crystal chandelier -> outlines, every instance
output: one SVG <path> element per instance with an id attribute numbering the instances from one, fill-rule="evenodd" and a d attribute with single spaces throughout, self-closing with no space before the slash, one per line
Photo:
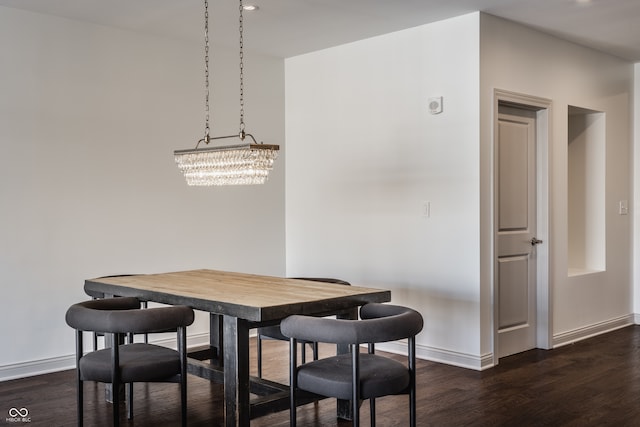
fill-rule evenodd
<path id="1" fill-rule="evenodd" d="M 243 2 L 240 0 L 239 8 L 240 60 L 240 128 L 238 135 L 210 137 L 209 115 L 209 31 L 208 0 L 204 0 L 205 13 L 205 136 L 198 141 L 195 149 L 178 150 L 174 151 L 175 160 L 179 169 L 184 175 L 189 186 L 235 185 L 262 184 L 266 181 L 278 154 L 279 146 L 262 143 L 258 144 L 252 135 L 245 132 L 244 115 L 243 15 Z M 242 142 L 234 145 L 204 147 L 198 148 L 203 141 L 207 146 L 211 141 L 232 138 L 237 138 Z M 247 136 L 253 142 L 244 142 Z"/>

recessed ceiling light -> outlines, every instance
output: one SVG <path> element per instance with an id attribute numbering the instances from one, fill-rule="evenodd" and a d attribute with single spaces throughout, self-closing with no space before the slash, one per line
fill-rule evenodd
<path id="1" fill-rule="evenodd" d="M 574 1 L 578 4 L 586 4 L 591 3 L 591 0 L 576 0 Z"/>
<path id="2" fill-rule="evenodd" d="M 243 10 L 248 11 L 255 11 L 259 9 L 259 7 L 255 5 L 247 4 L 249 5 L 243 5 Z"/>

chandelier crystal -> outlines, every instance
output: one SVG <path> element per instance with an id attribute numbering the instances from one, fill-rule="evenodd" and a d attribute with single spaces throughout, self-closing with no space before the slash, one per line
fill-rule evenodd
<path id="1" fill-rule="evenodd" d="M 175 151 L 175 160 L 180 171 L 184 174 L 188 185 L 195 186 L 249 185 L 265 183 L 278 155 L 278 147 L 273 145 L 259 144 L 242 144 L 230 146 L 205 148 L 193 150 L 181 150 Z"/>
<path id="2" fill-rule="evenodd" d="M 206 90 L 205 105 L 205 137 L 198 141 L 195 149 L 179 150 L 174 151 L 175 162 L 190 186 L 252 185 L 265 183 L 278 155 L 279 145 L 257 143 L 255 139 L 251 134 L 245 133 L 244 114 L 244 80 L 243 47 L 243 2 L 240 0 L 239 10 L 240 56 L 240 131 L 237 135 L 214 137 L 209 136 L 209 55 L 208 0 L 204 0 L 205 12 L 205 86 Z M 242 144 L 199 148 L 201 141 L 207 145 L 213 140 L 227 139 L 236 138 L 241 140 Z M 243 143 L 247 136 L 251 138 L 254 143 Z"/>

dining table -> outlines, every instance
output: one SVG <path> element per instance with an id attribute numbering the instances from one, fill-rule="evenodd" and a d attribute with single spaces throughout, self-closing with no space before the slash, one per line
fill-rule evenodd
<path id="1" fill-rule="evenodd" d="M 250 357 L 249 353 L 250 331 L 255 328 L 277 324 L 289 315 L 334 316 L 345 319 L 357 319 L 358 307 L 371 302 L 388 302 L 392 298 L 389 290 L 357 286 L 346 286 L 330 283 L 253 274 L 203 269 L 153 274 L 141 274 L 100 277 L 85 280 L 84 289 L 89 295 L 102 294 L 106 297 L 128 296 L 151 302 L 172 305 L 186 305 L 209 314 L 209 344 L 202 349 L 189 349 L 188 366 L 189 373 L 224 384 L 224 426 L 250 426 L 250 419 L 289 408 L 289 393 L 287 385 L 250 375 Z M 349 402 L 338 402 L 337 417 L 349 418 Z M 317 396 L 302 396 L 297 403 L 303 404 L 313 401 Z M 348 352 L 347 346 L 337 346 L 337 352 Z"/>

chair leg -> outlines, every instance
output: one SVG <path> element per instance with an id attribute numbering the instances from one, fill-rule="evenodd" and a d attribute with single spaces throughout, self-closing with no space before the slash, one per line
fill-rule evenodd
<path id="1" fill-rule="evenodd" d="M 82 427 L 83 425 L 83 383 L 78 377 L 77 386 L 77 420 L 78 427 Z M 78 375 L 79 377 L 79 372 Z"/>
<path id="2" fill-rule="evenodd" d="M 370 413 L 371 427 L 375 427 L 376 421 L 376 417 L 375 412 L 376 414 L 375 405 L 375 398 L 371 398 L 370 401 Z M 369 343 L 368 346 L 368 350 L 369 354 L 375 354 L 375 344 L 373 343 Z"/>
<path id="3" fill-rule="evenodd" d="M 133 418 L 133 383 L 126 383 L 125 398 L 127 405 L 127 419 L 132 420 Z M 127 336 L 127 342 L 131 345 L 134 341 L 134 333 L 129 333 L 125 336 Z"/>
<path id="4" fill-rule="evenodd" d="M 290 341 L 290 388 L 290 427 L 296 427 L 297 417 L 296 393 L 297 383 L 297 343 L 295 339 L 291 338 Z"/>
<path id="5" fill-rule="evenodd" d="M 257 335 L 257 359 L 258 377 L 262 379 L 262 342 L 259 332 Z"/>
<path id="6" fill-rule="evenodd" d="M 112 396 L 113 400 L 112 405 L 112 409 L 113 423 L 114 427 L 119 427 L 119 408 L 120 400 L 119 391 L 120 385 L 115 381 L 112 385 Z"/>
<path id="7" fill-rule="evenodd" d="M 119 422 L 120 386 L 119 346 L 120 340 L 120 335 L 115 332 L 112 336 L 111 356 L 112 368 L 112 405 L 113 423 L 114 427 L 119 427 Z"/>
<path id="8" fill-rule="evenodd" d="M 319 356 L 319 347 L 318 342 L 314 342 L 312 343 L 313 353 L 313 360 L 316 361 L 318 360 Z"/>
<path id="9" fill-rule="evenodd" d="M 133 382 L 129 383 L 128 382 L 126 387 L 127 389 L 126 395 L 127 393 L 127 418 L 130 420 L 134 419 L 133 418 Z"/>
<path id="10" fill-rule="evenodd" d="M 360 401 L 360 371 L 359 348 L 359 344 L 350 344 L 350 348 L 352 355 L 352 407 L 353 427 L 359 427 L 360 423 L 359 411 Z"/>
<path id="11" fill-rule="evenodd" d="M 79 367 L 79 363 L 83 353 L 83 332 L 77 329 L 76 334 L 76 364 L 77 386 L 77 422 L 79 427 L 83 427 L 83 382 L 81 378 L 81 373 Z"/>
<path id="12" fill-rule="evenodd" d="M 180 378 L 181 407 L 181 422 L 183 427 L 186 427 L 187 423 L 187 360 L 186 353 L 187 349 L 186 336 L 186 327 L 178 327 L 178 349 L 180 356 L 181 369 Z"/>
<path id="13" fill-rule="evenodd" d="M 371 422 L 370 423 L 371 427 L 375 427 L 376 423 L 376 419 L 375 400 L 376 399 L 372 398 L 370 400 L 370 418 Z"/>
<path id="14" fill-rule="evenodd" d="M 186 374 L 181 376 L 180 384 L 181 388 L 181 426 L 186 427 L 187 423 L 187 383 Z"/>
<path id="15" fill-rule="evenodd" d="M 416 373 L 415 350 L 415 337 L 409 337 L 408 342 L 408 361 L 410 373 L 410 391 L 409 395 L 410 401 L 410 427 L 416 427 L 417 420 L 416 411 Z"/>
<path id="16" fill-rule="evenodd" d="M 353 402 L 353 413 L 352 418 L 353 416 L 353 421 L 352 423 L 353 427 L 359 427 L 360 425 L 359 407 L 360 405 L 359 399 L 355 399 Z"/>

